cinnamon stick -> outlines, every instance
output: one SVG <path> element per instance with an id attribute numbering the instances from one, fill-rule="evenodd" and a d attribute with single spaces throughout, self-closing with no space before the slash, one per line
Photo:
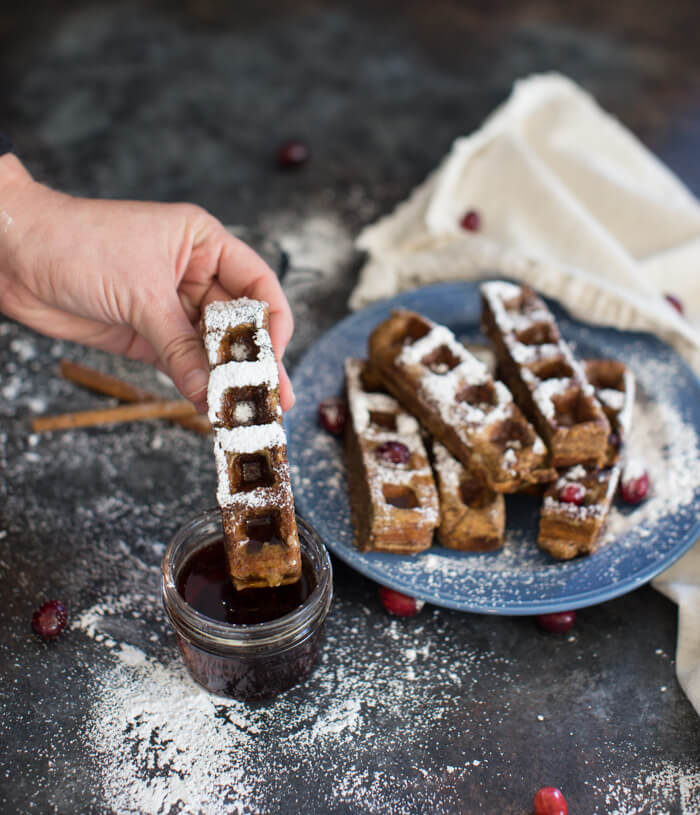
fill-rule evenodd
<path id="1" fill-rule="evenodd" d="M 151 392 L 132 385 L 116 377 L 105 374 L 86 366 L 64 359 L 60 363 L 60 372 L 64 378 L 88 389 L 114 397 L 124 402 L 149 402 L 158 401 L 159 397 Z M 191 416 L 177 417 L 168 417 L 172 422 L 204 435 L 211 433 L 211 426 L 206 416 L 195 413 Z"/>
<path id="2" fill-rule="evenodd" d="M 32 421 L 32 430 L 37 433 L 55 430 L 83 427 L 158 418 L 179 418 L 196 415 L 196 409 L 188 400 L 163 401 L 159 400 L 143 402 L 104 409 L 93 410 L 38 417 Z"/>

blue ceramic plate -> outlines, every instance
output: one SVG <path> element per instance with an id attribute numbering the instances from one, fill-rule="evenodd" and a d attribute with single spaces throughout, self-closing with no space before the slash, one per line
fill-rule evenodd
<path id="1" fill-rule="evenodd" d="M 480 306 L 475 283 L 441 284 L 406 293 L 353 314 L 330 330 L 308 351 L 295 369 L 293 380 L 298 402 L 287 418 L 289 453 L 298 511 L 313 524 L 334 554 L 372 580 L 434 604 L 467 611 L 508 615 L 545 613 L 597 604 L 630 591 L 650 580 L 680 557 L 700 535 L 698 500 L 700 496 L 700 382 L 674 351 L 652 336 L 587 325 L 570 318 L 559 305 L 551 304 L 564 337 L 569 340 L 580 357 L 613 357 L 625 361 L 637 376 L 637 399 L 630 448 L 643 454 L 654 487 L 648 500 L 637 507 L 614 506 L 600 549 L 594 555 L 564 562 L 555 561 L 536 547 L 539 501 L 531 497 L 507 496 L 506 544 L 499 552 L 472 555 L 435 546 L 421 555 L 406 556 L 358 552 L 353 546 L 341 441 L 321 429 L 316 416 L 321 399 L 342 393 L 344 358 L 365 355 L 367 338 L 373 327 L 396 307 L 411 308 L 449 326 L 463 342 L 484 342 L 478 327 Z"/>

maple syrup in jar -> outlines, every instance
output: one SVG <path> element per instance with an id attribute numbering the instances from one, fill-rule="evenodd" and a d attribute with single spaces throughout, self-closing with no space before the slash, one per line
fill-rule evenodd
<path id="1" fill-rule="evenodd" d="M 243 700 L 257 700 L 275 696 L 303 679 L 311 671 L 318 652 L 324 623 L 332 599 L 332 575 L 330 559 L 316 532 L 300 518 L 296 518 L 302 558 L 302 576 L 296 583 L 272 588 L 235 589 L 230 580 L 222 536 L 220 511 L 212 509 L 187 521 L 178 531 L 170 543 L 164 556 L 162 585 L 164 606 L 176 633 L 179 648 L 191 676 L 209 691 Z"/>

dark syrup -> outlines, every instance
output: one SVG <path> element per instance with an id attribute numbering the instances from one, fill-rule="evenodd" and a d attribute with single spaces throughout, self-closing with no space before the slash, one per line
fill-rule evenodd
<path id="1" fill-rule="evenodd" d="M 266 622 L 283 616 L 297 609 L 304 603 L 315 587 L 315 581 L 312 564 L 302 552 L 302 577 L 295 583 L 272 588 L 252 588 L 238 591 L 234 588 L 229 575 L 223 540 L 219 540 L 200 549 L 187 559 L 178 576 L 178 591 L 188 604 L 200 613 L 214 620 L 234 625 L 246 625 Z"/>

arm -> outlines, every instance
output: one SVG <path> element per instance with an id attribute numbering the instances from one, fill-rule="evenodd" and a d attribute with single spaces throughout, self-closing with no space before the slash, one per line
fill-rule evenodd
<path id="1" fill-rule="evenodd" d="M 67 339 L 154 364 L 170 376 L 182 394 L 204 409 L 208 367 L 197 325 L 202 308 L 211 301 L 246 296 L 267 301 L 270 307 L 270 334 L 279 361 L 292 334 L 293 322 L 289 306 L 273 271 L 250 248 L 229 234 L 215 218 L 195 205 L 85 199 L 64 195 L 34 181 L 16 156 L 8 152 L 0 157 L 0 311 L 48 336 Z M 290 381 L 280 363 L 280 386 L 283 409 L 288 409 L 294 402 Z"/>

